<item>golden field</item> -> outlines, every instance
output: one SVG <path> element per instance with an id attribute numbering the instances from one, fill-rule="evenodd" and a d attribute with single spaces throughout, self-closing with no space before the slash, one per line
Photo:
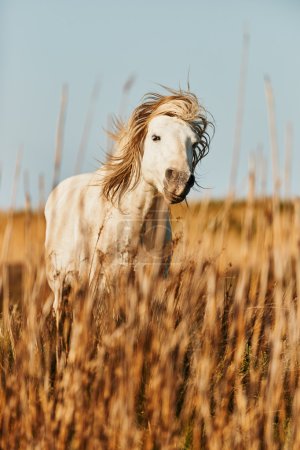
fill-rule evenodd
<path id="1" fill-rule="evenodd" d="M 246 202 L 216 201 L 203 200 L 200 204 L 178 205 L 172 209 L 174 253 L 168 277 L 163 277 L 155 265 L 142 272 L 124 274 L 110 290 L 95 295 L 85 286 L 79 286 L 64 305 L 64 312 L 58 331 L 51 310 L 51 295 L 45 280 L 43 259 L 44 221 L 42 213 L 25 212 L 5 213 L 0 214 L 1 269 L 0 382 L 0 449 L 171 449 L 300 449 L 300 396 L 299 373 L 300 305 L 298 301 L 300 286 L 300 205 L 298 200 L 281 203 L 276 198 L 257 200 L 250 196 Z"/>

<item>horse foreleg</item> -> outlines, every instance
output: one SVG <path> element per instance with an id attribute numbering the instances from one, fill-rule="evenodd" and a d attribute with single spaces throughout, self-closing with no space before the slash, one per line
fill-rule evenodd
<path id="1" fill-rule="evenodd" d="M 53 310 L 55 315 L 56 323 L 56 356 L 58 367 L 63 368 L 66 364 L 67 358 L 69 351 L 69 344 L 71 331 L 72 321 L 72 315 L 71 306 L 69 300 L 71 292 L 72 287 L 70 283 L 69 277 L 64 277 L 64 279 L 60 282 L 55 291 L 55 296 L 53 306 Z"/>

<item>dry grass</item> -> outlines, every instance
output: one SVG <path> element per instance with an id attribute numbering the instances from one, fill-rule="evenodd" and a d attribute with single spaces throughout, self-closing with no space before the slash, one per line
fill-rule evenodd
<path id="1" fill-rule="evenodd" d="M 300 286 L 300 205 L 297 201 L 281 205 L 275 200 L 254 201 L 250 198 L 246 204 L 216 203 L 204 202 L 187 208 L 181 205 L 173 209 L 175 250 L 170 272 L 166 279 L 158 275 L 155 266 L 143 272 L 121 277 L 109 293 L 94 295 L 83 287 L 73 294 L 65 309 L 59 332 L 51 313 L 51 298 L 46 287 L 41 247 L 44 227 L 41 215 L 14 215 L 10 241 L 2 261 L 1 283 L 3 310 L 0 329 L 0 449 L 233 449 L 300 449 L 299 421 L 300 411 L 299 364 L 300 306 L 298 301 Z M 9 274 L 8 259 L 11 263 L 24 262 L 22 288 L 16 293 L 17 278 Z M 62 342 L 63 354 L 56 360 L 56 339 Z M 0 228 L 1 241 L 4 246 L 4 219 L 1 215 Z"/>

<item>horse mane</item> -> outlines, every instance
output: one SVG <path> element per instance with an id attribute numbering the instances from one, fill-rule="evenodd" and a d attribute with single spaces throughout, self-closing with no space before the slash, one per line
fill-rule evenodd
<path id="1" fill-rule="evenodd" d="M 102 191 L 107 200 L 119 202 L 123 195 L 128 191 L 134 189 L 140 178 L 142 151 L 143 153 L 143 145 L 147 132 L 149 122 L 155 117 L 161 115 L 165 115 L 181 119 L 188 123 L 198 137 L 199 143 L 193 152 L 193 161 L 192 165 L 193 173 L 199 161 L 209 152 L 210 137 L 207 131 L 208 127 L 214 125 L 207 118 L 207 112 L 199 103 L 197 97 L 189 91 L 177 90 L 166 88 L 169 94 L 165 96 L 157 93 L 149 93 L 144 96 L 141 104 L 135 108 L 126 125 L 119 119 L 114 120 L 114 128 L 112 132 L 109 132 L 110 137 L 118 144 L 118 153 L 109 155 L 107 161 L 104 166 L 105 174 L 102 180 Z"/>

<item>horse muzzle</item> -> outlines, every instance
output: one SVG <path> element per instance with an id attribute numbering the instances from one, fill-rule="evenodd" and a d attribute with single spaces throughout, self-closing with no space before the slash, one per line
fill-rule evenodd
<path id="1" fill-rule="evenodd" d="M 167 200 L 172 204 L 179 203 L 185 199 L 191 188 L 194 184 L 195 180 L 195 176 L 189 172 L 181 171 L 175 170 L 177 169 L 168 168 L 165 173 L 164 186 L 164 195 Z"/>

